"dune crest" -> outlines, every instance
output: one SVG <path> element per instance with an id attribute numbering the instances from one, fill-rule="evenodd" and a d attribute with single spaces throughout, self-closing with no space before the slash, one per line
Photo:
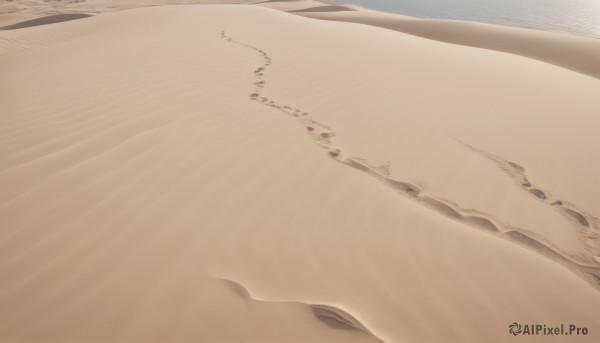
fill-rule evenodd
<path id="1" fill-rule="evenodd" d="M 299 305 L 307 311 L 310 311 L 317 319 L 330 328 L 338 330 L 344 330 L 357 331 L 367 336 L 375 342 L 384 342 L 378 338 L 356 318 L 347 312 L 334 306 L 319 304 L 309 304 L 300 302 L 286 301 L 280 301 L 258 300 L 252 297 L 251 293 L 241 284 L 232 280 L 211 276 L 213 278 L 221 282 L 246 301 L 261 302 L 284 304 L 294 304 Z"/>

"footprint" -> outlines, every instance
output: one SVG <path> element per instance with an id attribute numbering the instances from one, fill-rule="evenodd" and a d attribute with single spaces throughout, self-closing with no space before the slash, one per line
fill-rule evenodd
<path id="1" fill-rule="evenodd" d="M 562 207 L 563 211 L 569 216 L 577 221 L 581 225 L 586 227 L 590 227 L 590 224 L 588 220 L 580 213 L 576 211 L 566 207 Z"/>
<path id="2" fill-rule="evenodd" d="M 547 198 L 546 194 L 542 191 L 538 189 L 529 189 L 530 193 L 531 193 L 538 198 L 542 200 L 546 200 Z"/>
<path id="3" fill-rule="evenodd" d="M 385 178 L 385 183 L 393 188 L 411 196 L 415 197 L 419 195 L 420 195 L 421 191 L 415 186 L 414 186 L 409 183 L 399 181 L 391 179 L 392 178 Z"/>
<path id="4" fill-rule="evenodd" d="M 340 150 L 338 149 L 334 150 L 328 152 L 331 157 L 336 158 L 340 156 Z"/>
<path id="5" fill-rule="evenodd" d="M 386 163 L 380 166 L 374 167 L 372 168 L 376 171 L 383 175 L 388 176 L 390 175 L 391 163 L 390 161 L 386 161 Z"/>
<path id="6" fill-rule="evenodd" d="M 523 173 L 525 172 L 525 168 L 524 168 L 521 166 L 513 162 L 508 162 L 509 165 L 520 172 Z"/>
<path id="7" fill-rule="evenodd" d="M 364 172 L 368 172 L 369 171 L 369 167 L 361 162 L 357 160 L 354 158 L 348 158 L 343 161 L 344 163 L 345 164 L 351 167 L 359 170 Z"/>
<path id="8" fill-rule="evenodd" d="M 319 142 L 323 144 L 330 144 L 331 142 L 331 138 L 336 135 L 335 134 L 327 129 L 328 128 L 323 128 L 315 134 L 311 135 L 315 141 Z"/>

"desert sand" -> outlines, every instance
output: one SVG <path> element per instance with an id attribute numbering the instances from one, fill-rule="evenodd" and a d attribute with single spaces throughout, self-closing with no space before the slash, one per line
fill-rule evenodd
<path id="1" fill-rule="evenodd" d="M 0 342 L 511 342 L 598 342 L 600 331 L 600 157 L 599 114 L 598 40 L 567 35 L 460 22 L 422 22 L 354 7 L 308 0 L 241 4 L 203 4 L 199 1 L 90 0 L 83 2 L 12 1 L 0 4 L 0 171 Z M 511 336 L 507 325 L 513 323 L 574 324 L 590 329 L 587 336 Z M 469 25 L 478 25 L 479 34 L 460 42 L 456 33 Z M 562 43 L 576 47 L 568 57 L 558 54 Z"/>

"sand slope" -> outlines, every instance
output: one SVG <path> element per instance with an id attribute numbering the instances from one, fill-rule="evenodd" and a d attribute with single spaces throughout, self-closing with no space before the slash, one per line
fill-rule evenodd
<path id="1" fill-rule="evenodd" d="M 254 6 L 179 6 L 130 10 L 54 24 L 0 32 L 0 104 L 0 280 L 0 337 L 3 342 L 166 342 L 351 342 L 355 341 L 418 342 L 510 341 L 507 326 L 514 321 L 587 326 L 592 334 L 576 341 L 595 342 L 600 329 L 598 275 L 597 171 L 597 98 L 598 80 L 551 65 L 513 55 L 445 44 L 368 26 L 314 20 Z M 520 337 L 531 342 L 565 341 L 558 337 Z"/>
<path id="2" fill-rule="evenodd" d="M 444 42 L 511 53 L 553 64 L 600 79 L 600 40 L 595 37 L 586 37 L 563 33 L 511 27 L 456 20 L 427 19 L 417 18 L 371 10 L 352 5 L 332 6 L 322 2 L 317 4 L 311 0 L 297 0 L 290 2 L 266 2 L 259 5 L 286 11 L 308 17 L 336 21 L 350 22 L 371 25 L 402 32 L 417 36 Z"/>

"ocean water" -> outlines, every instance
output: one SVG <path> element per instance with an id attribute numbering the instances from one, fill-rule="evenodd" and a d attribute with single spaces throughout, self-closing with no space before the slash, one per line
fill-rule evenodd
<path id="1" fill-rule="evenodd" d="M 452 19 L 473 21 L 510 26 L 565 32 L 575 34 L 600 38 L 600 0 L 342 0 L 337 2 L 357 5 L 368 8 L 411 16 L 425 18 Z"/>

